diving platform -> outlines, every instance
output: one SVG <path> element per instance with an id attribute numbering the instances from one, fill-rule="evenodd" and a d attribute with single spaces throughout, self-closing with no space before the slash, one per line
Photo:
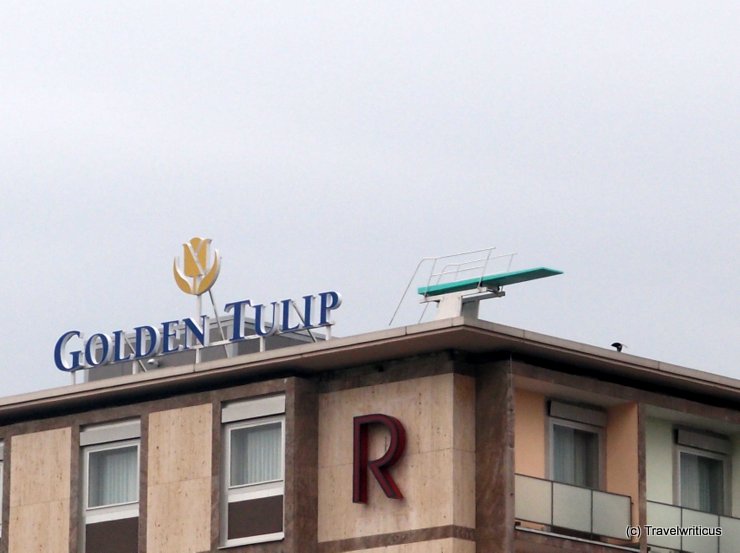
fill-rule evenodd
<path id="1" fill-rule="evenodd" d="M 534 268 L 488 275 L 477 278 L 471 278 L 450 282 L 419 287 L 417 291 L 421 295 L 425 297 L 438 296 L 451 293 L 473 290 L 488 290 L 497 289 L 503 286 L 539 279 L 562 274 L 562 271 L 544 267 Z"/>
<path id="2" fill-rule="evenodd" d="M 445 319 L 462 315 L 477 318 L 481 299 L 505 297 L 504 286 L 560 275 L 562 271 L 546 267 L 538 267 L 513 271 L 511 267 L 515 253 L 494 255 L 495 246 L 483 249 L 475 250 L 437 257 L 426 257 L 421 259 L 412 275 L 389 323 L 392 324 L 413 285 L 421 297 L 420 303 L 426 304 L 419 318 L 420 323 L 430 302 L 438 305 L 435 319 Z"/>

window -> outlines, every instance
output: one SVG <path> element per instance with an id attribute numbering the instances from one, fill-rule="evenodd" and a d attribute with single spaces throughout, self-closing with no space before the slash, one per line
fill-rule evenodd
<path id="1" fill-rule="evenodd" d="M 550 452 L 551 460 L 550 467 L 552 480 L 573 485 L 595 489 L 601 488 L 603 427 L 606 423 L 605 412 L 594 408 L 572 405 L 559 402 L 550 401 Z"/>
<path id="2" fill-rule="evenodd" d="M 591 488 L 599 488 L 599 436 L 598 431 L 581 428 L 575 428 L 569 425 L 553 422 L 552 436 L 553 444 L 553 480 L 569 484 Z"/>
<path id="3" fill-rule="evenodd" d="M 222 412 L 224 448 L 221 541 L 222 545 L 238 545 L 278 540 L 283 539 L 284 454 L 285 428 L 284 414 L 285 406 L 284 395 L 237 402 L 225 405 Z"/>
<path id="4" fill-rule="evenodd" d="M 725 484 L 728 480 L 730 443 L 726 436 L 679 428 L 676 432 L 676 457 L 678 465 L 678 497 L 681 507 L 722 515 L 729 509 L 728 501 L 729 497 L 725 494 Z"/>
<path id="5" fill-rule="evenodd" d="M 724 514 L 724 463 L 721 457 L 711 457 L 704 453 L 694 453 L 687 451 L 679 451 L 680 479 L 680 502 L 681 506 L 701 511 L 717 514 Z"/>
<path id="6" fill-rule="evenodd" d="M 80 444 L 82 448 L 82 536 L 80 550 L 84 553 L 101 553 L 111 551 L 111 536 L 116 535 L 115 552 L 125 553 L 138 551 L 140 423 L 136 420 L 117 423 L 87 427 L 80 433 Z"/>

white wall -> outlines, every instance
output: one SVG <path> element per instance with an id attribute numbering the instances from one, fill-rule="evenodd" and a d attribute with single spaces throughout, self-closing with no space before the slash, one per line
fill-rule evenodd
<path id="1" fill-rule="evenodd" d="M 648 500 L 673 504 L 673 478 L 674 468 L 672 422 L 649 418 L 646 422 L 646 484 Z"/>

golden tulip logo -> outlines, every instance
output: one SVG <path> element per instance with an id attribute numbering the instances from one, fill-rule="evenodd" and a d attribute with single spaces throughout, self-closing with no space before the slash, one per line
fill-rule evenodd
<path id="1" fill-rule="evenodd" d="M 181 290 L 188 294 L 199 296 L 208 291 L 213 285 L 218 277 L 220 270 L 220 257 L 218 251 L 214 249 L 209 266 L 209 252 L 211 240 L 195 237 L 188 242 L 183 244 L 183 268 L 178 267 L 179 259 L 175 258 L 173 268 L 175 280 Z"/>

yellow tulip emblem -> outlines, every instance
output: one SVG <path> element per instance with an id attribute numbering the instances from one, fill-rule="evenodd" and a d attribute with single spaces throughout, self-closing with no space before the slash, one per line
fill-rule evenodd
<path id="1" fill-rule="evenodd" d="M 211 288 L 218 277 L 221 265 L 218 250 L 215 249 L 209 266 L 209 252 L 211 240 L 195 237 L 188 242 L 183 244 L 183 271 L 178 265 L 179 259 L 175 258 L 173 266 L 173 272 L 175 280 L 181 290 L 188 294 L 200 296 Z"/>

